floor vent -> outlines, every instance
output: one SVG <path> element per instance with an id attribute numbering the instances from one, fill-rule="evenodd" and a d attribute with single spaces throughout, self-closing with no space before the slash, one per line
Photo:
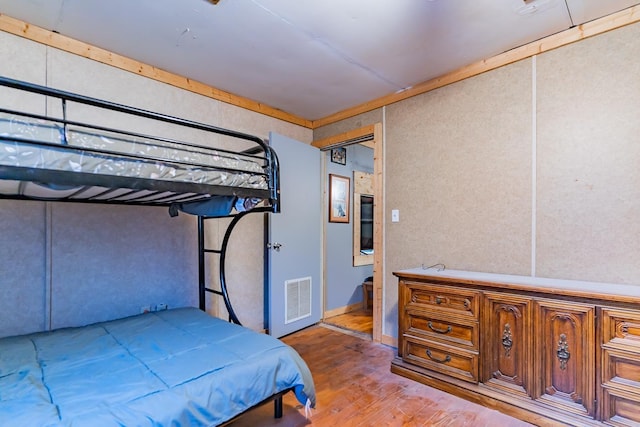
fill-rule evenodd
<path id="1" fill-rule="evenodd" d="M 289 323 L 311 316 L 311 296 L 312 278 L 310 277 L 288 280 L 285 283 L 285 324 Z"/>

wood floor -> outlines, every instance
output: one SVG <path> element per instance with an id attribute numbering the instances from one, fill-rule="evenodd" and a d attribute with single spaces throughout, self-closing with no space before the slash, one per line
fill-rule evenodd
<path id="1" fill-rule="evenodd" d="M 322 326 L 314 326 L 285 337 L 283 341 L 295 348 L 305 360 L 313 373 L 317 396 L 317 404 L 310 418 L 306 420 L 304 409 L 290 392 L 284 397 L 283 418 L 273 419 L 273 404 L 266 405 L 246 414 L 230 425 L 236 427 L 278 426 L 289 427 L 306 426 L 327 427 L 360 426 L 470 426 L 477 427 L 488 426 L 513 427 L 529 426 L 529 424 L 394 374 L 390 373 L 390 363 L 395 354 L 395 349 L 359 337 Z"/>
<path id="2" fill-rule="evenodd" d="M 343 329 L 350 331 L 367 335 L 371 338 L 373 327 L 373 319 L 371 310 L 359 309 L 361 310 L 352 311 L 347 313 L 324 319 L 324 323 Z"/>

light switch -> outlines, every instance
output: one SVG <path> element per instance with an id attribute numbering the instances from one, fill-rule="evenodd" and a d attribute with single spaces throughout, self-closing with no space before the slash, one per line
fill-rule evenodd
<path id="1" fill-rule="evenodd" d="M 397 209 L 393 209 L 391 212 L 391 221 L 394 222 L 399 222 L 399 210 Z"/>

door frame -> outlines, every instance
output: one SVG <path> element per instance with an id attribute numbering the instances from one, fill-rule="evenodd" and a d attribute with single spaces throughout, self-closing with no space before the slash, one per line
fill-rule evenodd
<path id="1" fill-rule="evenodd" d="M 384 164 L 383 153 L 383 131 L 382 122 L 374 124 L 319 140 L 313 141 L 311 145 L 325 151 L 338 146 L 344 146 L 359 143 L 373 148 L 374 156 L 374 253 L 373 270 L 374 274 L 373 299 L 373 325 L 372 340 L 377 343 L 382 342 L 383 297 L 383 284 L 384 276 L 383 272 L 384 246 L 384 213 L 383 168 Z M 326 286 L 323 286 L 323 295 L 325 290 Z M 327 221 L 323 221 L 324 228 Z M 326 196 L 323 203 L 326 204 Z M 325 261 L 323 259 L 323 271 Z M 324 209 L 326 215 L 327 209 Z"/>

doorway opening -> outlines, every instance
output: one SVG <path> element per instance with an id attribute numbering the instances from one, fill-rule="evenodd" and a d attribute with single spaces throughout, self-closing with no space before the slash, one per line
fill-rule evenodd
<path id="1" fill-rule="evenodd" d="M 381 342 L 382 335 L 383 225 L 383 150 L 382 123 L 372 125 L 320 140 L 315 141 L 311 144 L 323 151 L 336 152 L 336 148 L 343 148 L 357 144 L 370 148 L 373 158 L 373 171 L 369 175 L 371 190 L 358 190 L 355 185 L 358 177 L 355 170 L 349 173 L 349 177 L 353 184 L 350 200 L 352 214 L 350 219 L 351 227 L 342 229 L 351 229 L 348 251 L 353 268 L 368 264 L 372 266 L 371 272 L 358 279 L 350 280 L 349 286 L 354 295 L 361 295 L 353 305 L 346 300 L 343 307 L 331 308 L 327 298 L 328 287 L 327 262 L 328 257 L 327 248 L 328 231 L 337 226 L 330 223 L 329 206 L 325 206 L 324 234 L 323 278 L 323 320 L 326 324 L 329 317 L 331 323 L 344 330 L 360 333 L 364 330 L 374 342 Z M 328 176 L 335 159 L 327 153 L 324 157 L 323 176 Z M 325 179 L 324 201 L 328 204 L 330 191 L 327 180 Z M 360 213 L 356 222 L 356 213 Z M 344 160 L 341 156 L 338 161 Z M 364 243 L 363 249 L 359 247 Z"/>

